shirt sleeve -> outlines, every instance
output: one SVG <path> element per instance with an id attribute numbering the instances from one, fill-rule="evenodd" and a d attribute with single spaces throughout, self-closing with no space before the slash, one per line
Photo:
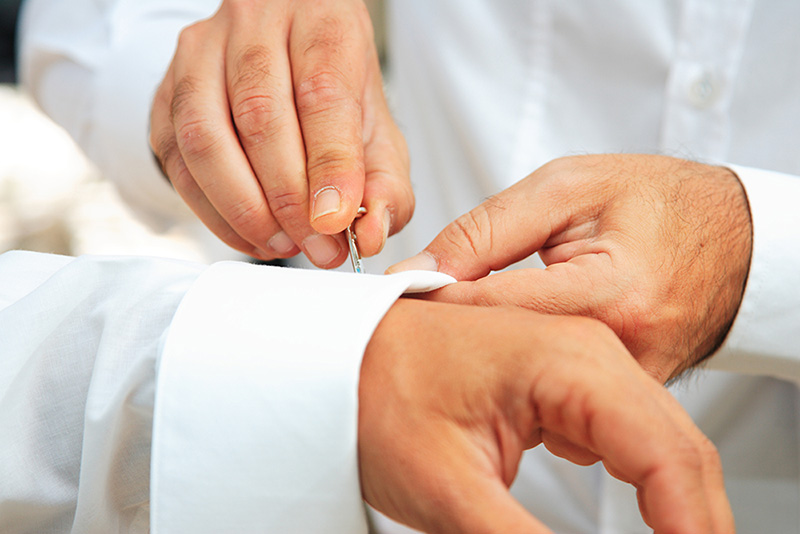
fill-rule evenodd
<path id="1" fill-rule="evenodd" d="M 176 308 L 203 267 L 169 260 L 88 257 L 76 258 L 24 252 L 11 252 L 0 255 L 0 333 L 0 501 L 0 532 L 11 534 L 114 532 L 147 533 L 149 521 L 149 467 L 156 361 Z"/>
<path id="2" fill-rule="evenodd" d="M 402 273 L 388 277 L 274 268 L 231 262 L 208 267 L 179 261 L 129 257 L 68 257 L 22 252 L 0 254 L 0 279 L 8 281 L 0 290 L 0 512 L 0 531 L 8 534 L 110 532 L 287 532 L 331 534 L 366 532 L 357 461 L 357 388 L 363 351 L 381 317 L 403 291 L 438 287 L 452 280 L 437 273 Z"/>
<path id="3" fill-rule="evenodd" d="M 272 531 L 286 533 L 366 533 L 366 517 L 360 490 L 357 451 L 357 394 L 362 354 L 378 322 L 400 294 L 421 282 L 432 289 L 452 280 L 437 273 L 410 273 L 404 276 L 377 276 L 266 267 L 229 262 L 214 265 L 197 280 L 180 306 L 171 328 L 160 367 L 154 426 L 152 470 L 152 533 L 184 531 L 196 533 Z M 419 277 L 439 276 L 429 284 Z"/>
<path id="4" fill-rule="evenodd" d="M 712 368 L 748 374 L 772 376 L 800 383 L 800 178 L 786 174 L 738 166 L 729 166 L 739 177 L 745 189 L 750 207 L 753 229 L 753 241 L 751 265 L 741 306 L 725 342 L 708 364 Z"/>
<path id="5" fill-rule="evenodd" d="M 182 28 L 214 13 L 220 0 L 107 0 L 89 1 L 29 0 L 24 3 L 21 16 L 19 61 L 21 83 L 46 113 L 67 130 L 104 176 L 113 181 L 124 198 L 142 220 L 157 230 L 163 230 L 175 223 L 193 220 L 191 213 L 162 175 L 151 154 L 148 141 L 150 108 L 155 90 L 165 74 Z"/>

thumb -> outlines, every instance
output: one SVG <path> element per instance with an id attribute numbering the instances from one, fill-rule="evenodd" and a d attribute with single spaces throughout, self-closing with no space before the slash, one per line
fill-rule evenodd
<path id="1" fill-rule="evenodd" d="M 407 147 L 402 133 L 395 123 L 384 97 L 382 81 L 378 73 L 366 94 L 363 102 L 365 118 L 365 168 L 366 178 L 362 203 L 368 213 L 356 223 L 356 230 L 360 252 L 365 257 L 373 256 L 381 251 L 388 236 L 396 233 L 404 227 L 410 219 L 414 210 L 415 199 L 409 176 L 409 161 Z"/>
<path id="2" fill-rule="evenodd" d="M 434 270 L 448 274 L 459 280 L 473 280 L 486 276 L 490 271 L 500 270 L 529 256 L 541 248 L 551 236 L 567 224 L 571 207 L 549 201 L 550 194 L 546 191 L 543 182 L 534 174 L 485 201 L 444 228 L 432 242 L 418 255 L 403 261 L 387 269 L 387 273 L 409 270 Z"/>

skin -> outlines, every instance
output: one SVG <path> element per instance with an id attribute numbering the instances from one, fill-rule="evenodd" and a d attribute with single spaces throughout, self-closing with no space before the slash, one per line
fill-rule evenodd
<path id="1" fill-rule="evenodd" d="M 584 466 L 601 460 L 611 475 L 636 486 L 643 519 L 659 534 L 733 533 L 735 529 L 717 452 L 667 390 L 641 368 L 610 329 L 598 321 L 589 318 L 549 316 L 513 307 L 479 307 L 401 299 L 383 319 L 366 349 L 359 390 L 359 455 L 362 489 L 365 500 L 386 515 L 427 533 L 550 533 L 546 526 L 530 515 L 508 492 L 523 451 L 543 443 L 552 453 Z"/>
<path id="2" fill-rule="evenodd" d="M 183 29 L 171 64 L 152 104 L 150 144 L 164 171 L 178 193 L 206 226 L 230 246 L 259 259 L 288 258 L 302 251 L 319 267 L 330 268 L 340 265 L 347 258 L 347 247 L 341 232 L 352 222 L 360 205 L 369 211 L 356 225 L 362 255 L 369 256 L 381 251 L 387 236 L 400 230 L 413 214 L 414 200 L 410 184 L 406 144 L 387 107 L 369 13 L 361 0 L 225 0 L 214 16 Z"/>
<path id="3" fill-rule="evenodd" d="M 747 275 L 752 245 L 750 214 L 745 194 L 736 176 L 727 169 L 662 156 L 644 155 L 597 155 L 565 158 L 548 163 L 512 187 L 491 198 L 444 229 L 420 255 L 390 268 L 390 272 L 412 268 L 439 270 L 467 282 L 451 285 L 432 294 L 433 300 L 484 305 L 513 305 L 552 314 L 589 316 L 601 320 L 616 333 L 642 366 L 662 383 L 703 360 L 721 344 L 739 308 Z M 515 270 L 489 275 L 537 252 L 548 268 Z"/>

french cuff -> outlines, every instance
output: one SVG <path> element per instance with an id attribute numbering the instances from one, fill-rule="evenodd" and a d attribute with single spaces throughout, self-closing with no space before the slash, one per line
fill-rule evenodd
<path id="1" fill-rule="evenodd" d="M 361 358 L 374 329 L 398 296 L 411 286 L 433 289 L 453 280 L 438 273 L 401 273 L 389 277 L 268 267 L 232 262 L 214 264 L 198 278 L 179 306 L 170 329 L 159 365 L 155 405 L 151 465 L 151 529 L 153 533 L 190 532 L 197 534 L 216 532 L 366 533 L 367 529 L 359 482 L 357 450 L 357 400 Z"/>
<path id="2" fill-rule="evenodd" d="M 750 207 L 753 231 L 753 244 L 750 270 L 741 305 L 731 329 L 724 343 L 707 365 L 711 368 L 747 374 L 772 376 L 800 383 L 800 208 L 800 178 L 775 172 L 729 165 L 739 178 L 745 189 Z"/>

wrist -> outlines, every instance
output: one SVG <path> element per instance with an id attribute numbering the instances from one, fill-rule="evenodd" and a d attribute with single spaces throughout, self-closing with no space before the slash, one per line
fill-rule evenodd
<path id="1" fill-rule="evenodd" d="M 708 308 L 705 323 L 706 338 L 700 340 L 696 351 L 694 364 L 700 363 L 715 353 L 723 343 L 732 325 L 741 304 L 748 275 L 752 252 L 753 234 L 751 214 L 745 189 L 734 171 L 724 167 L 713 167 L 708 182 L 708 193 L 711 210 L 708 214 L 706 224 L 710 231 L 709 237 L 717 242 L 707 282 L 713 286 L 710 297 L 705 304 Z"/>

